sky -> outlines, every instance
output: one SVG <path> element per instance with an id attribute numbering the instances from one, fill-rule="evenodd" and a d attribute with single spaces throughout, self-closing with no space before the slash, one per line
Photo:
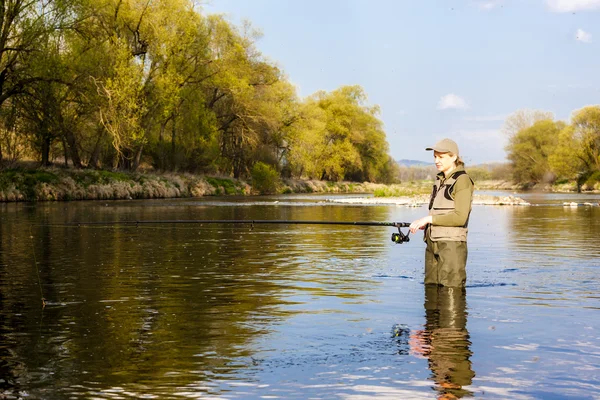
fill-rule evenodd
<path id="1" fill-rule="evenodd" d="M 600 103 L 600 0 L 231 0 L 203 0 L 202 13 L 224 14 L 229 21 L 239 26 L 246 20 L 264 34 L 255 44 L 265 57 L 282 69 L 289 81 L 295 85 L 301 98 L 322 90 L 331 91 L 345 85 L 361 85 L 368 97 L 368 105 L 379 105 L 392 158 L 430 161 L 432 155 L 424 149 L 445 137 L 453 138 L 459 145 L 461 156 L 468 165 L 506 161 L 507 136 L 502 130 L 506 117 L 521 109 L 551 111 L 558 120 L 568 121 L 573 112 L 586 106 Z"/>

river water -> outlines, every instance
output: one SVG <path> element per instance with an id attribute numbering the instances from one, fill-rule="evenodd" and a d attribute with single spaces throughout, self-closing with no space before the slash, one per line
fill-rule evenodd
<path id="1" fill-rule="evenodd" d="M 0 398 L 57 399 L 372 399 L 448 399 L 466 397 L 493 399 L 600 399 L 600 206 L 563 207 L 563 201 L 599 203 L 600 195 L 554 194 L 519 194 L 532 206 L 474 206 L 471 217 L 466 291 L 429 289 L 422 284 L 424 245 L 421 232 L 408 243 L 394 244 L 389 239 L 395 228 L 327 225 L 226 225 L 163 224 L 134 226 L 68 225 L 79 222 L 111 222 L 127 220 L 252 219 L 256 220 L 411 221 L 426 214 L 426 208 L 339 205 L 324 201 L 333 195 L 20 204 L 0 205 Z"/>

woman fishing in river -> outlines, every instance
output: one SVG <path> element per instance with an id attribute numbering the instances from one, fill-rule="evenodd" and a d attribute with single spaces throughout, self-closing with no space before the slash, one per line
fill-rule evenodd
<path id="1" fill-rule="evenodd" d="M 468 221 L 471 210 L 474 187 L 473 182 L 464 169 L 464 163 L 460 157 L 457 144 L 452 139 L 442 139 L 433 146 L 425 149 L 429 151 L 433 150 L 435 164 L 439 172 L 432 192 L 429 207 L 429 215 L 414 221 L 410 225 L 410 232 L 414 234 L 418 229 L 425 230 L 424 239 L 426 243 L 425 260 L 425 274 L 424 283 L 453 287 L 464 287 L 466 280 L 467 243 Z"/>

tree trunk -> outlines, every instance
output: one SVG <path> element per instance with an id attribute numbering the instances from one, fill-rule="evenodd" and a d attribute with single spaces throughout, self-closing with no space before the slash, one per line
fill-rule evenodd
<path id="1" fill-rule="evenodd" d="M 174 114 L 173 112 L 171 119 L 172 123 L 171 136 L 171 150 L 170 154 L 171 164 L 171 170 L 177 170 L 178 165 L 177 167 L 176 146 L 176 119 Z"/>
<path id="2" fill-rule="evenodd" d="M 96 142 L 88 163 L 88 166 L 93 167 L 91 168 L 99 169 L 100 167 L 99 159 L 100 155 L 101 145 L 102 139 L 104 135 L 105 131 L 103 127 L 99 125 L 98 130 L 98 134 Z"/>
<path id="3" fill-rule="evenodd" d="M 171 141 L 171 149 L 173 154 L 174 154 L 176 146 L 176 119 L 174 114 L 172 114 L 172 122 Z"/>
<path id="4" fill-rule="evenodd" d="M 243 168 L 243 128 L 241 128 L 241 135 L 238 136 L 234 134 L 233 139 L 233 157 L 232 161 L 233 165 L 233 173 L 235 179 L 239 179 L 241 176 Z"/>
<path id="5" fill-rule="evenodd" d="M 45 135 L 42 140 L 42 145 L 41 154 L 42 158 L 41 161 L 43 166 L 49 166 L 50 164 L 49 156 L 50 154 L 50 149 L 51 141 L 50 137 L 47 136 L 49 135 Z"/>
<path id="6" fill-rule="evenodd" d="M 79 155 L 76 138 L 72 131 L 68 128 L 65 132 L 65 137 L 68 145 L 70 157 L 74 167 L 80 169 L 83 167 L 82 164 L 81 159 Z"/>
<path id="7" fill-rule="evenodd" d="M 132 171 L 136 171 L 140 165 L 142 153 L 144 145 L 142 143 L 138 148 L 136 152 L 131 165 L 131 169 Z"/>
<path id="8" fill-rule="evenodd" d="M 62 135 L 60 136 L 63 148 L 64 161 L 65 167 L 68 167 L 69 152 L 68 150 L 67 143 L 66 143 L 64 135 Z"/>

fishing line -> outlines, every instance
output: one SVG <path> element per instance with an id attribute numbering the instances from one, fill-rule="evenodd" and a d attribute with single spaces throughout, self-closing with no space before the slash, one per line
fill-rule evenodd
<path id="1" fill-rule="evenodd" d="M 54 225 L 63 226 L 76 226 L 80 227 L 101 226 L 106 226 L 110 227 L 123 225 L 126 226 L 161 225 L 166 224 L 197 224 L 201 225 L 220 224 L 250 225 L 251 231 L 255 225 L 264 224 L 275 224 L 288 225 L 292 224 L 307 225 L 335 225 L 358 226 L 383 226 L 396 227 L 398 232 L 392 234 L 391 239 L 393 242 L 399 244 L 410 241 L 408 231 L 405 235 L 400 229 L 411 225 L 407 222 L 388 222 L 366 221 L 328 221 L 306 220 L 127 220 L 125 221 L 87 222 L 78 222 L 59 224 Z"/>
<path id="2" fill-rule="evenodd" d="M 39 269 L 36 255 L 35 251 L 35 247 L 34 238 L 32 230 L 32 225 L 29 226 L 29 230 L 30 236 L 29 234 L 30 241 L 32 248 L 32 252 L 34 261 L 34 265 L 36 272 L 37 275 L 41 298 L 42 304 L 42 308 L 45 308 L 46 304 L 43 291 Z"/>

